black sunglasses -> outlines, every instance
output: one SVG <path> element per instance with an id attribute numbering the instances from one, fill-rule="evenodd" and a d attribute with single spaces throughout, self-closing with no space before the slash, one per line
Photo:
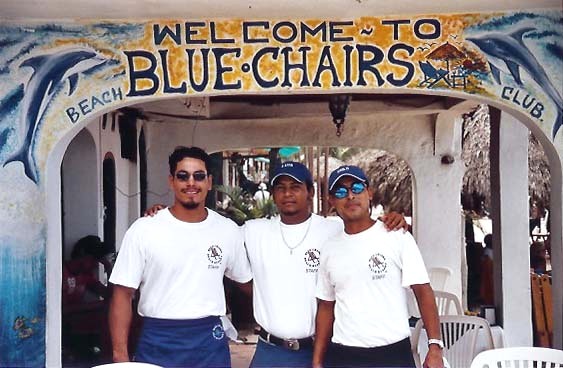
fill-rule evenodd
<path id="1" fill-rule="evenodd" d="M 334 189 L 333 189 L 332 193 L 334 197 L 338 199 L 342 199 L 347 197 L 350 190 L 353 194 L 359 194 L 363 192 L 366 188 L 365 184 L 361 182 L 356 182 L 352 184 L 350 188 L 349 188 L 345 186 L 340 186 Z"/>
<path id="2" fill-rule="evenodd" d="M 203 181 L 207 178 L 208 174 L 203 171 L 197 171 L 191 174 L 189 172 L 183 171 L 178 171 L 175 175 L 176 179 L 183 182 L 187 182 L 191 176 L 193 177 L 194 181 L 198 182 L 202 182 Z"/>

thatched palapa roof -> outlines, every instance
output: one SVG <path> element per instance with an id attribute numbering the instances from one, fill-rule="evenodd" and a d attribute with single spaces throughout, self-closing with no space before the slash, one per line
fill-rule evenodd
<path id="1" fill-rule="evenodd" d="M 481 105 L 474 111 L 464 117 L 462 142 L 463 146 L 462 159 L 466 166 L 466 171 L 463 181 L 462 196 L 465 209 L 478 211 L 490 209 L 490 162 L 489 158 L 490 140 L 490 119 L 487 105 Z M 347 164 L 354 164 L 360 166 L 366 173 L 375 192 L 374 202 L 382 204 L 386 210 L 394 210 L 410 215 L 412 211 L 412 186 L 411 171 L 406 162 L 398 157 L 381 150 L 370 149 L 363 151 L 347 160 Z M 539 142 L 530 134 L 528 150 L 529 180 L 529 195 L 533 201 L 538 202 L 540 206 L 548 206 L 550 193 L 550 176 L 547 158 Z"/>

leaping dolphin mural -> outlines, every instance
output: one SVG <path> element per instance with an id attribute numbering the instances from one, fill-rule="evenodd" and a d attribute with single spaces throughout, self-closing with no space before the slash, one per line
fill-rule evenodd
<path id="1" fill-rule="evenodd" d="M 24 93 L 21 105 L 21 118 L 18 128 L 19 132 L 18 136 L 23 137 L 17 146 L 17 150 L 5 161 L 4 166 L 9 162 L 18 161 L 23 163 L 26 176 L 37 184 L 39 180 L 39 174 L 33 154 L 33 148 L 35 137 L 46 110 L 52 100 L 60 90 L 61 84 L 68 80 L 69 84 L 68 96 L 72 95 L 76 89 L 80 73 L 88 71 L 105 63 L 108 59 L 104 57 L 93 49 L 86 47 L 74 47 L 58 51 L 53 54 L 37 56 L 24 60 L 19 67 L 33 67 L 33 74 L 24 88 Z"/>
<path id="2" fill-rule="evenodd" d="M 491 73 L 497 84 L 501 84 L 500 77 L 500 71 L 510 75 L 520 87 L 523 85 L 520 73 L 520 68 L 523 68 L 530 76 L 544 91 L 557 107 L 557 117 L 552 130 L 552 137 L 554 139 L 563 122 L 563 99 L 552 83 L 545 71 L 534 55 L 523 42 L 523 36 L 530 31 L 535 31 L 535 28 L 526 27 L 517 30 L 511 34 L 497 33 L 488 33 L 478 37 L 469 37 L 465 40 L 472 42 L 486 55 L 490 67 Z"/>

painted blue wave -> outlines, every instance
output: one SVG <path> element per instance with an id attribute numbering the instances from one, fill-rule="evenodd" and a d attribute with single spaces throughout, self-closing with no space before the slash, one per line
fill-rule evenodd
<path id="1" fill-rule="evenodd" d="M 18 87 L 8 93 L 4 98 L 0 100 L 0 122 L 4 116 L 14 111 L 22 99 L 24 94 L 23 84 L 20 84 Z"/>
<path id="2" fill-rule="evenodd" d="M 481 30 L 485 30 L 489 31 L 493 30 L 497 30 L 501 28 L 509 26 L 511 27 L 520 22 L 525 21 L 531 21 L 537 24 L 538 20 L 547 21 L 553 23 L 561 23 L 561 19 L 560 14 L 548 13 L 534 13 L 522 12 L 506 16 L 494 18 L 486 22 L 473 26 L 471 27 L 477 27 Z"/>
<path id="3" fill-rule="evenodd" d="M 19 44 L 20 41 L 15 39 L 1 39 L 0 42 L 0 48 L 3 48 L 13 46 Z"/>
<path id="4" fill-rule="evenodd" d="M 46 309 L 45 270 L 45 250 L 23 257 L 17 255 L 11 250 L 19 248 L 20 244 L 7 244 L 5 239 L 0 239 L 0 290 L 2 294 L 0 306 L 0 367 L 40 367 L 45 365 L 45 333 L 46 329 L 45 320 Z"/>
<path id="5" fill-rule="evenodd" d="M 558 58 L 559 60 L 563 60 L 563 46 L 553 43 L 547 43 L 546 46 L 546 50 L 554 57 Z"/>

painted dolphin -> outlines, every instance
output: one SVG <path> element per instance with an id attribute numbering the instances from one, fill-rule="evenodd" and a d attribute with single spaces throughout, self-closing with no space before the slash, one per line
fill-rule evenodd
<path id="1" fill-rule="evenodd" d="M 84 47 L 76 47 L 63 50 L 54 54 L 42 55 L 30 58 L 21 63 L 20 67 L 31 67 L 34 71 L 24 90 L 24 94 L 21 105 L 21 115 L 18 133 L 22 138 L 17 150 L 4 164 L 15 161 L 21 161 L 24 166 L 26 176 L 36 183 L 38 182 L 38 172 L 33 154 L 33 146 L 40 123 L 48 106 L 59 90 L 62 82 L 69 80 L 69 97 L 76 90 L 79 74 L 102 64 L 107 60 L 93 49 Z"/>
<path id="2" fill-rule="evenodd" d="M 520 73 L 520 68 L 523 68 L 544 91 L 558 108 L 557 118 L 554 124 L 552 132 L 552 138 L 554 138 L 563 123 L 563 101 L 560 95 L 551 82 L 545 71 L 529 49 L 525 45 L 522 38 L 525 33 L 536 30 L 534 28 L 522 28 L 510 34 L 494 33 L 489 33 L 479 37 L 469 37 L 465 39 L 471 42 L 477 46 L 486 56 L 488 60 L 492 74 L 496 82 L 500 85 L 500 70 L 511 75 L 519 86 L 523 86 Z"/>

